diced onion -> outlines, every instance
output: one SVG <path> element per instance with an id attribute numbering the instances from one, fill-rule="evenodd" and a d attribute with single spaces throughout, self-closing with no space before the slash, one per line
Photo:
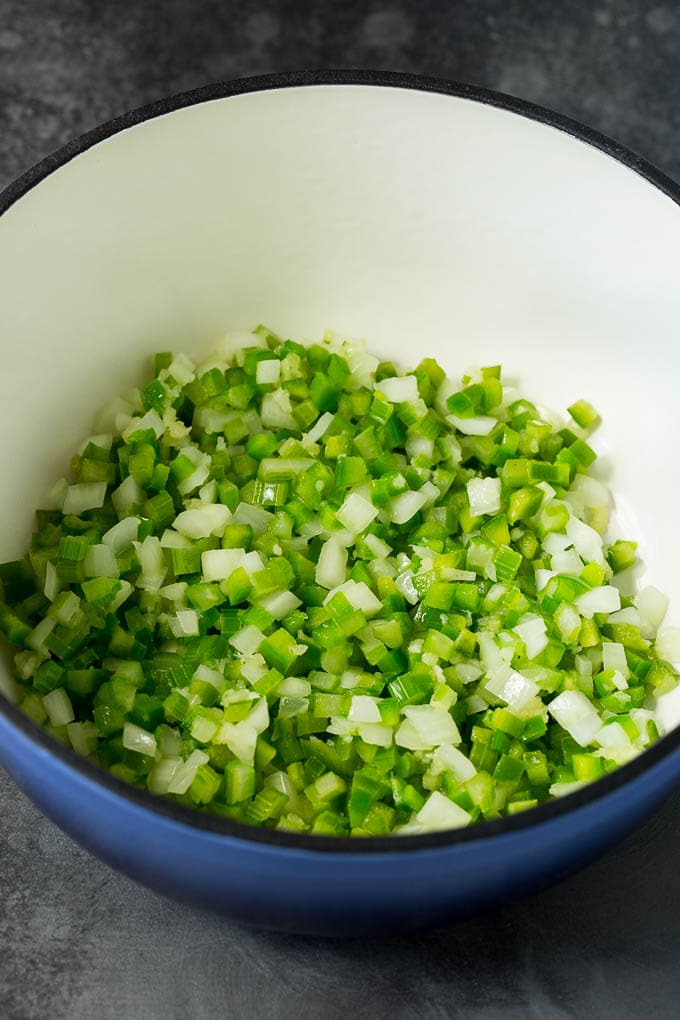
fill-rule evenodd
<path id="1" fill-rule="evenodd" d="M 501 482 L 499 478 L 474 478 L 467 483 L 467 492 L 471 515 L 474 517 L 484 515 L 492 515 L 498 513 L 501 507 Z"/>
<path id="2" fill-rule="evenodd" d="M 601 586 L 585 593 L 577 598 L 576 605 L 582 615 L 587 618 L 592 618 L 597 612 L 606 614 L 616 612 L 620 607 L 620 594 L 618 589 L 612 586 Z"/>
<path id="3" fill-rule="evenodd" d="M 425 804 L 415 816 L 415 821 L 422 832 L 426 832 L 465 827 L 470 823 L 472 819 L 470 814 L 438 791 L 434 791 L 429 797 Z"/>
<path id="4" fill-rule="evenodd" d="M 655 648 L 658 655 L 662 658 L 674 663 L 680 663 L 680 628 L 676 627 L 664 627 L 658 634 L 655 643 Z"/>
<path id="5" fill-rule="evenodd" d="M 566 730 L 577 743 L 584 747 L 591 743 L 601 728 L 602 723 L 596 709 L 582 692 L 574 690 L 567 690 L 559 694 L 548 706 L 548 711 L 561 727 Z"/>
<path id="6" fill-rule="evenodd" d="M 669 603 L 667 596 L 653 586 L 647 586 L 638 593 L 634 600 L 640 614 L 641 628 L 645 638 L 654 638 L 658 629 L 665 618 Z"/>
<path id="7" fill-rule="evenodd" d="M 394 524 L 404 524 L 411 520 L 427 502 L 427 496 L 419 491 L 409 491 L 399 495 L 393 499 L 390 508 L 390 517 Z"/>
<path id="8" fill-rule="evenodd" d="M 418 389 L 416 377 L 412 375 L 403 376 L 383 379 L 375 383 L 375 388 L 379 392 L 389 401 L 393 403 L 412 402 L 418 399 Z"/>
<path id="9" fill-rule="evenodd" d="M 324 588 L 331 589 L 338 587 L 345 582 L 346 567 L 348 555 L 347 549 L 334 540 L 330 538 L 322 547 L 316 569 L 315 576 L 317 584 Z"/>
<path id="10" fill-rule="evenodd" d="M 259 385 L 274 384 L 279 381 L 281 364 L 277 358 L 270 360 L 262 360 L 258 361 L 256 371 L 256 381 Z"/>
<path id="11" fill-rule="evenodd" d="M 513 709 L 520 710 L 524 708 L 526 704 L 539 694 L 540 688 L 534 683 L 518 672 L 513 670 L 506 676 L 503 671 L 499 670 L 498 676 L 485 684 L 486 690 L 500 698 Z"/>
<path id="12" fill-rule="evenodd" d="M 63 688 L 58 688 L 45 695 L 42 700 L 45 708 L 52 724 L 57 727 L 66 725 L 74 721 L 75 717 L 72 705 L 69 696 Z"/>
<path id="13" fill-rule="evenodd" d="M 134 724 L 128 721 L 124 725 L 122 738 L 123 746 L 128 750 L 134 751 L 152 758 L 156 752 L 156 740 L 153 734 Z"/>
<path id="14" fill-rule="evenodd" d="M 337 520 L 351 532 L 358 533 L 364 530 L 378 516 L 378 509 L 360 494 L 353 492 L 346 497 L 342 505 L 336 513 Z"/>

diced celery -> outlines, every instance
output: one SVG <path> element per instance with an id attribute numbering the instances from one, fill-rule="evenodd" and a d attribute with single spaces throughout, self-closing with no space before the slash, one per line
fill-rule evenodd
<path id="1" fill-rule="evenodd" d="M 183 353 L 157 355 L 152 381 L 110 404 L 72 461 L 72 476 L 55 486 L 26 556 L 0 565 L 0 632 L 13 644 L 21 707 L 33 720 L 119 777 L 225 817 L 285 831 L 355 837 L 430 831 L 521 812 L 592 781 L 659 738 L 650 700 L 676 687 L 677 631 L 660 630 L 668 600 L 652 586 L 624 599 L 610 577 L 635 565 L 635 542 L 603 543 L 611 499 L 605 487 L 588 473 L 596 454 L 588 439 L 600 418 L 585 400 L 571 405 L 572 426 L 561 427 L 501 382 L 500 365 L 479 369 L 455 383 L 428 357 L 409 374 L 330 334 L 308 348 L 259 327 L 231 337 L 199 369 Z"/>

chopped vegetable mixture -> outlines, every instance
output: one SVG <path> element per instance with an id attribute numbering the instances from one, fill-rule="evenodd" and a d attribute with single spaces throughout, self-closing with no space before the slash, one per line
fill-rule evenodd
<path id="1" fill-rule="evenodd" d="M 431 357 L 407 374 L 367 353 L 363 345 L 326 336 L 322 343 L 304 346 L 260 328 L 227 342 L 199 369 L 183 354 L 157 354 L 152 381 L 107 405 L 71 465 L 72 478 L 56 485 L 24 559 L 0 565 L 0 630 L 16 647 L 17 699 L 25 712 L 60 740 L 131 784 L 195 807 L 255 825 L 315 834 L 365 836 L 447 829 L 523 811 L 599 778 L 657 740 L 653 698 L 677 685 L 678 676 L 655 641 L 668 601 L 654 587 L 624 598 L 613 581 L 636 562 L 635 542 L 605 540 L 612 497 L 588 472 L 597 457 L 588 440 L 600 417 L 583 399 L 569 408 L 569 423 L 559 423 L 502 381 L 500 366 L 481 368 L 454 384 Z"/>

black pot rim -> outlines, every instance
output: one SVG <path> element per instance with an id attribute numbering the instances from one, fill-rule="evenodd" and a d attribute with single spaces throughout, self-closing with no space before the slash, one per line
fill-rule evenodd
<path id="1" fill-rule="evenodd" d="M 440 849 L 532 829 L 600 800 L 645 773 L 680 748 L 680 725 L 630 762 L 576 792 L 514 816 L 472 824 L 469 828 L 419 835 L 356 838 L 317 836 L 262 829 L 189 808 L 129 785 L 67 748 L 5 698 L 0 696 L 0 711 L 22 735 L 92 782 L 146 810 L 184 826 L 251 843 L 267 844 L 285 849 L 317 853 L 388 854 Z M 180 109 L 215 100 L 257 92 L 312 86 L 347 85 L 413 90 L 461 98 L 502 109 L 562 131 L 616 159 L 680 205 L 680 185 L 638 155 L 603 134 L 572 119 L 528 101 L 474 85 L 402 73 L 347 70 L 312 70 L 251 77 L 200 87 L 142 107 L 114 119 L 71 141 L 26 171 L 0 193 L 0 216 L 50 174 L 98 143 L 130 127 Z"/>

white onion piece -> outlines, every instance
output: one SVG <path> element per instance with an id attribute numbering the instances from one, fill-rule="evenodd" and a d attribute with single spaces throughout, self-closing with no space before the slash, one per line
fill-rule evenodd
<path id="1" fill-rule="evenodd" d="M 576 606 L 584 617 L 591 618 L 597 613 L 602 613 L 606 614 L 616 612 L 620 607 L 620 593 L 614 586 L 601 586 L 584 593 L 576 601 Z"/>
<path id="2" fill-rule="evenodd" d="M 501 482 L 499 478 L 473 478 L 467 484 L 467 492 L 471 516 L 492 515 L 499 512 L 501 505 Z"/>
<path id="3" fill-rule="evenodd" d="M 667 627 L 658 632 L 655 644 L 656 653 L 662 658 L 672 663 L 680 663 L 680 628 L 676 627 Z"/>
<path id="4" fill-rule="evenodd" d="M 561 727 L 568 732 L 576 742 L 585 747 L 592 742 L 596 734 L 601 728 L 602 724 L 598 713 L 586 696 L 580 691 L 569 690 L 561 692 L 548 706 L 548 711 Z"/>

